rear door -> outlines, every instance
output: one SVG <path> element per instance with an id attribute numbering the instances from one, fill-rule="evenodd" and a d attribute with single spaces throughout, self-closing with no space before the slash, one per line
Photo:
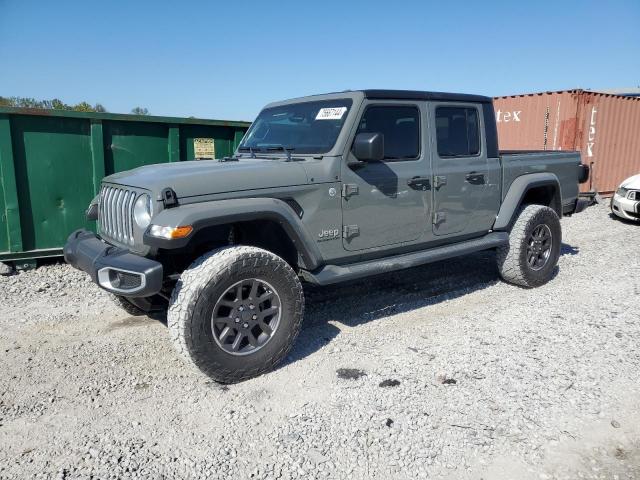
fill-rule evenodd
<path id="1" fill-rule="evenodd" d="M 343 241 L 345 250 L 354 251 L 413 242 L 422 239 L 427 230 L 431 236 L 430 223 L 429 157 L 422 132 L 426 116 L 425 102 L 391 101 L 370 101 L 363 104 L 357 128 L 351 135 L 350 146 L 358 132 L 383 133 L 385 149 L 385 160 L 378 162 L 358 162 L 350 150 L 343 165 Z"/>
<path id="2" fill-rule="evenodd" d="M 443 102 L 431 102 L 429 106 L 433 132 L 431 145 L 433 174 L 433 233 L 440 236 L 472 234 L 487 230 L 492 214 L 495 219 L 495 211 L 486 215 L 489 208 L 488 201 L 494 201 L 489 194 L 490 189 L 498 186 L 495 178 L 499 171 L 499 159 L 488 159 L 483 124 L 482 106 L 478 104 Z"/>

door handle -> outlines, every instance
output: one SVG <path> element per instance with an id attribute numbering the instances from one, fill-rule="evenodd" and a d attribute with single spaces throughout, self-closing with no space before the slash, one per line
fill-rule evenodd
<path id="1" fill-rule="evenodd" d="M 427 177 L 414 177 L 406 181 L 407 185 L 411 188 L 417 190 L 421 190 L 425 191 L 430 189 L 430 179 Z"/>
<path id="2" fill-rule="evenodd" d="M 481 185 L 485 184 L 485 175 L 481 173 L 474 172 L 470 172 L 470 173 L 466 175 L 465 179 L 469 184 L 476 185 Z"/>

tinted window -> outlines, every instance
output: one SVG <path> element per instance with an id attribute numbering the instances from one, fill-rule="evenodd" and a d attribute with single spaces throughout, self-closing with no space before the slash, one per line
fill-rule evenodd
<path id="1" fill-rule="evenodd" d="M 419 111 L 416 107 L 406 106 L 372 106 L 366 110 L 359 124 L 358 133 L 381 133 L 384 137 L 385 160 L 389 161 L 418 158 L 420 150 L 420 132 Z"/>
<path id="2" fill-rule="evenodd" d="M 443 157 L 471 156 L 479 154 L 480 149 L 478 113 L 476 108 L 446 107 L 440 107 L 436 109 L 436 125 L 438 156 Z"/>
<path id="3" fill-rule="evenodd" d="M 285 148 L 292 149 L 295 153 L 306 154 L 325 153 L 332 149 L 344 124 L 352 103 L 350 99 L 329 100 L 288 104 L 281 106 L 264 109 L 252 124 L 239 147 L 239 151 L 276 152 Z"/>

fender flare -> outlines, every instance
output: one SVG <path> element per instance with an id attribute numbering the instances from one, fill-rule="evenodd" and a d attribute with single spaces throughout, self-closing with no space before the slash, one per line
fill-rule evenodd
<path id="1" fill-rule="evenodd" d="M 551 186 L 556 189 L 557 194 L 560 201 L 556 208 L 551 207 L 555 209 L 560 217 L 562 214 L 562 206 L 561 201 L 562 197 L 560 183 L 556 175 L 550 172 L 541 172 L 539 173 L 525 174 L 514 179 L 509 188 L 500 208 L 492 229 L 495 231 L 508 230 L 511 226 L 526 194 L 532 188 L 543 186 Z"/>
<path id="2" fill-rule="evenodd" d="M 185 247 L 197 232 L 207 227 L 254 220 L 272 220 L 279 224 L 284 230 L 302 257 L 304 269 L 314 269 L 322 264 L 322 257 L 312 237 L 301 220 L 293 209 L 282 200 L 271 198 L 242 198 L 202 202 L 184 205 L 162 211 L 152 219 L 152 224 L 173 227 L 189 225 L 193 227 L 194 232 L 186 238 L 169 240 L 155 237 L 149 235 L 149 227 L 144 235 L 144 243 L 152 247 L 167 249 L 176 249 Z"/>

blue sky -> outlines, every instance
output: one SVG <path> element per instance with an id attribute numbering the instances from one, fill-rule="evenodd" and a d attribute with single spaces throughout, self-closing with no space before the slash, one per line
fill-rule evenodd
<path id="1" fill-rule="evenodd" d="M 0 95 L 35 97 L 41 99 L 59 98 L 68 103 L 100 102 L 111 112 L 129 112 L 133 106 L 147 107 L 151 114 L 251 120 L 266 102 L 302 95 L 359 88 L 391 88 L 454 91 L 494 95 L 573 88 L 605 89 L 640 86 L 640 1 L 577 2 L 569 1 L 504 2 L 402 1 L 385 2 L 367 1 L 208 1 L 64 1 L 0 0 Z"/>

